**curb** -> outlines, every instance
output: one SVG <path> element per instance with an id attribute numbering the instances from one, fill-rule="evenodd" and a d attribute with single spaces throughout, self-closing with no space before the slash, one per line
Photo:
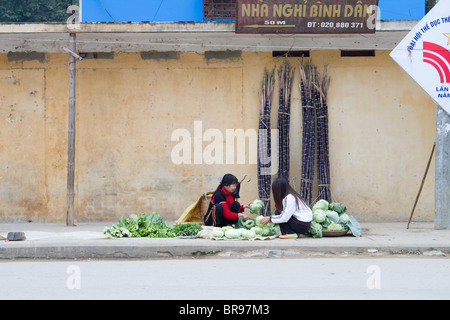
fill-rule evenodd
<path id="1" fill-rule="evenodd" d="M 183 243 L 176 243 L 169 245 L 149 245 L 122 243 L 105 245 L 85 244 L 61 244 L 15 245 L 7 247 L 0 247 L 0 259 L 130 259 L 173 258 L 205 258 L 209 257 L 222 258 L 269 258 L 290 257 L 294 258 L 305 257 L 342 257 L 351 256 L 355 257 L 388 256 L 392 257 L 410 255 L 416 256 L 420 255 L 429 256 L 450 256 L 450 247 L 445 246 L 430 247 L 426 246 L 422 247 L 405 245 L 383 246 L 310 246 L 288 245 L 278 243 L 253 246 L 231 243 L 221 243 L 213 244 L 209 242 L 204 245 L 187 245 Z"/>

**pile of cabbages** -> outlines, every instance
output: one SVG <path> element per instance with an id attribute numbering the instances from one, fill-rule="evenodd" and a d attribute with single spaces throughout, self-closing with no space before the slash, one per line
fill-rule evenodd
<path id="1" fill-rule="evenodd" d="M 249 218 L 245 221 L 241 218 L 239 218 L 235 229 L 231 226 L 220 227 L 216 227 L 213 229 L 211 234 L 213 238 L 234 239 L 244 239 L 265 238 L 273 236 L 279 233 L 279 226 L 271 222 L 264 225 L 261 225 L 260 221 L 264 216 L 259 216 L 255 218 Z"/>
<path id="2" fill-rule="evenodd" d="M 328 201 L 321 199 L 316 202 L 312 207 L 313 219 L 308 233 L 314 238 L 322 238 L 323 235 L 322 230 L 333 231 L 342 231 L 348 229 L 351 231 L 354 236 L 358 237 L 362 235 L 361 228 L 359 224 L 354 217 L 346 213 L 347 209 L 342 203 L 334 202 L 329 203 Z"/>

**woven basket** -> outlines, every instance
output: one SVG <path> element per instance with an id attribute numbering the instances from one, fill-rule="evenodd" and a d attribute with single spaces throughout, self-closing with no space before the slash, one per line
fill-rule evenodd
<path id="1" fill-rule="evenodd" d="M 322 230 L 322 233 L 323 237 L 335 237 L 342 236 L 346 235 L 349 229 L 347 228 L 344 230 Z"/>

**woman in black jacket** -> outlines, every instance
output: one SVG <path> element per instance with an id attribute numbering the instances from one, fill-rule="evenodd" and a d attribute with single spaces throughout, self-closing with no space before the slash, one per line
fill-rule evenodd
<path id="1" fill-rule="evenodd" d="M 216 190 L 213 194 L 207 211 L 203 219 L 206 226 L 215 226 L 220 227 L 232 224 L 236 224 L 238 222 L 238 218 L 243 218 L 245 222 L 249 218 L 244 212 L 245 209 L 249 207 L 249 205 L 240 205 L 240 203 L 236 201 L 236 189 L 238 185 L 238 180 L 233 174 L 225 174 Z"/>

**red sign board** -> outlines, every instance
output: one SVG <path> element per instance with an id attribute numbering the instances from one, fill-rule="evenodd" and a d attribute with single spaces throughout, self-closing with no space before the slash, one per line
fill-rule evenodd
<path id="1" fill-rule="evenodd" d="M 375 33 L 375 27 L 378 8 L 378 0 L 237 0 L 236 17 L 236 33 L 267 33 L 312 34 L 332 34 L 355 33 Z"/>

